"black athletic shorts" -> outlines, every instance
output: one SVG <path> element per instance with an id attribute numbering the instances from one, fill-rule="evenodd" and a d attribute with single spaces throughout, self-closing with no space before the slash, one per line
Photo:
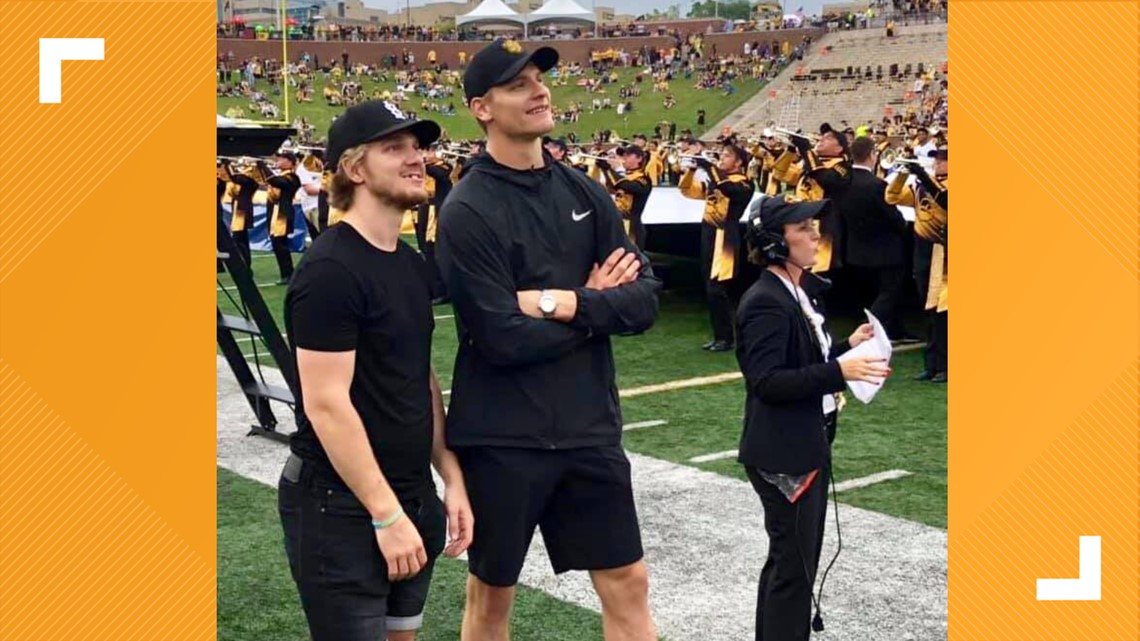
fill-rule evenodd
<path id="1" fill-rule="evenodd" d="M 468 551 L 470 573 L 491 586 L 508 587 L 517 583 L 536 525 L 540 527 L 555 574 L 573 570 L 599 570 L 623 567 L 643 558 L 639 527 L 631 486 L 630 465 L 622 448 L 617 445 L 565 450 L 548 450 L 493 447 L 465 447 L 456 449 L 475 519 L 474 541 Z"/>
<path id="2" fill-rule="evenodd" d="M 313 641 L 374 641 L 385 638 L 386 631 L 419 629 L 435 562 L 446 542 L 446 512 L 430 483 L 420 491 L 400 496 L 401 505 L 417 529 L 424 543 L 429 562 L 413 579 L 389 582 L 387 565 L 378 547 L 370 515 L 356 497 L 342 483 L 321 478 L 309 473 L 297 473 L 299 459 L 293 455 L 279 482 L 279 510 L 283 526 L 286 553 Z"/>

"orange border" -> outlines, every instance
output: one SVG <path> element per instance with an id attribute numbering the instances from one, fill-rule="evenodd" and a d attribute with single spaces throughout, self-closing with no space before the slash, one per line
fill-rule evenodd
<path id="1" fill-rule="evenodd" d="M 0 412 L 0 638 L 5 641 L 59 639 L 209 639 L 214 637 L 216 593 L 214 351 L 209 309 L 213 293 L 214 206 L 208 188 L 211 176 L 215 5 L 205 2 L 20 2 L 4 2 L 0 110 L 9 181 L 0 252 Z M 39 104 L 38 42 L 39 38 L 104 38 L 104 60 L 63 62 L 61 104 Z"/>
<path id="2" fill-rule="evenodd" d="M 949 631 L 951 640 L 1048 639 L 1119 640 L 1139 638 L 1140 522 L 1137 359 L 1140 336 L 1137 207 L 1137 145 L 1140 5 L 1135 2 L 976 2 L 957 0 L 951 3 L 949 56 L 953 63 L 950 130 L 956 152 L 955 175 L 954 281 L 958 295 L 949 333 L 955 378 L 950 397 L 949 458 Z M 1077 578 L 1079 536 L 1102 536 L 1102 598 L 1098 601 L 1036 601 L 1036 578 Z"/>

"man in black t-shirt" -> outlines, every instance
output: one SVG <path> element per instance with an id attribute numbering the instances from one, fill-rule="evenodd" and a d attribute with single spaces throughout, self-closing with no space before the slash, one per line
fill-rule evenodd
<path id="1" fill-rule="evenodd" d="M 314 641 L 411 641 L 420 626 L 434 559 L 442 551 L 452 557 L 461 554 L 472 541 L 473 520 L 463 479 L 455 457 L 443 444 L 443 396 L 429 362 L 433 324 L 429 275 L 422 257 L 398 238 L 404 210 L 427 200 L 421 151 L 441 134 L 436 122 L 410 120 L 392 103 L 375 101 L 349 108 L 329 129 L 328 166 L 334 170 L 329 193 L 331 205 L 345 212 L 341 222 L 316 239 L 290 282 L 285 301 L 285 322 L 299 372 L 298 427 L 279 486 L 279 502 L 287 554 Z M 446 485 L 443 505 L 437 497 L 429 465 L 433 463 Z"/>

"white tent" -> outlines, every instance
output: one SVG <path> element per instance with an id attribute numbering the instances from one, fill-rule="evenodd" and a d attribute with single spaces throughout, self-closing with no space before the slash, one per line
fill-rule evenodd
<path id="1" fill-rule="evenodd" d="M 596 20 L 594 12 L 584 8 L 572 0 L 548 0 L 543 6 L 527 16 L 527 26 L 556 22 L 574 22 L 594 24 Z"/>
<path id="2" fill-rule="evenodd" d="M 513 24 L 521 26 L 525 26 L 525 20 L 516 12 L 510 8 L 501 0 L 484 0 L 481 4 L 469 13 L 456 17 L 456 25 L 475 24 Z"/>

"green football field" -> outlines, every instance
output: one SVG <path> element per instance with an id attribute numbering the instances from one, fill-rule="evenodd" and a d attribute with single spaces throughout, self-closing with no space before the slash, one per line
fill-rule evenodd
<path id="1" fill-rule="evenodd" d="M 891 470 L 905 470 L 912 475 L 840 493 L 840 502 L 946 529 L 947 519 L 947 387 L 909 380 L 922 367 L 921 351 L 898 352 L 893 360 L 894 375 L 868 407 L 850 397 L 841 417 L 834 455 L 837 482 Z M 306 639 L 304 621 L 283 553 L 274 489 L 218 468 L 218 639 L 249 641 Z M 742 425 L 744 391 L 740 379 L 625 397 L 622 406 L 625 424 L 654 422 L 651 426 L 625 431 L 624 446 L 632 452 L 741 479 L 745 476 L 733 457 L 697 464 L 691 458 L 736 449 Z M 738 372 L 733 353 L 712 354 L 699 349 L 709 334 L 709 321 L 701 292 L 682 288 L 666 290 L 660 297 L 660 313 L 656 326 L 641 336 L 613 339 L 620 390 Z M 521 588 L 512 625 L 514 641 L 565 641 L 602 638 L 599 615 L 528 588 Z M 456 640 L 462 613 L 465 567 L 462 561 L 442 560 L 433 583 L 422 639 Z M 432 359 L 443 389 L 449 389 L 457 342 L 452 308 L 437 305 Z M 280 324 L 285 287 L 275 285 L 278 270 L 271 254 L 254 252 L 254 274 L 269 307 Z M 852 329 L 856 318 L 831 318 L 837 337 Z M 217 297 L 223 313 L 236 313 L 222 290 Z M 253 353 L 253 340 L 240 342 L 245 354 Z M 910 329 L 919 331 L 921 319 L 911 318 Z M 219 286 L 230 283 L 228 275 L 220 274 Z"/>
<path id="2" fill-rule="evenodd" d="M 573 101 L 582 102 L 584 109 L 577 123 L 558 123 L 553 135 L 562 137 L 573 131 L 578 138 L 588 140 L 595 131 L 609 129 L 626 138 L 638 133 L 652 135 L 654 126 L 662 120 L 675 121 L 677 134 L 687 128 L 699 136 L 743 103 L 765 85 L 767 81 L 738 78 L 734 83 L 735 92 L 730 96 L 722 89 L 695 89 L 696 75 L 691 80 L 678 75 L 670 84 L 670 91 L 678 101 L 675 107 L 666 110 L 663 104 L 664 94 L 652 92 L 652 80 L 648 75 L 641 84 L 641 95 L 630 99 L 634 107 L 631 112 L 618 116 L 615 108 L 590 112 L 591 99 L 609 97 L 616 107 L 619 88 L 633 83 L 635 71 L 623 69 L 618 71 L 619 80 L 617 84 L 604 85 L 606 93 L 591 94 L 572 84 L 562 87 L 552 87 L 552 102 L 563 110 Z M 417 117 L 438 121 L 451 139 L 458 140 L 483 138 L 483 134 L 465 107 L 461 88 L 457 87 L 453 98 L 436 101 L 445 107 L 450 101 L 455 103 L 456 115 L 448 116 L 438 113 L 429 113 L 421 108 L 422 98 L 411 96 L 402 105 L 403 109 L 417 112 Z M 324 138 L 333 116 L 343 111 L 344 107 L 327 105 L 321 92 L 324 86 L 332 83 L 326 75 L 318 73 L 313 102 L 298 104 L 290 92 L 289 121 L 301 115 L 315 126 L 317 138 Z M 235 106 L 243 109 L 247 118 L 259 118 L 249 108 L 250 100 L 240 97 L 218 97 L 216 111 L 224 116 L 228 109 Z M 375 89 L 395 90 L 394 74 L 387 83 L 376 83 L 364 75 L 354 79 L 361 84 L 366 96 L 370 97 Z M 257 89 L 270 95 L 273 86 L 263 80 L 257 84 Z M 698 109 L 705 109 L 706 118 L 704 127 L 697 125 Z M 283 97 L 271 95 L 271 99 L 283 112 Z"/>
<path id="3" fill-rule="evenodd" d="M 920 351 L 899 352 L 893 360 L 894 375 L 869 406 L 848 395 L 835 446 L 835 472 L 837 481 L 898 469 L 914 473 L 908 477 L 842 493 L 845 502 L 945 529 L 946 523 L 947 386 L 912 381 L 910 377 L 923 367 Z M 744 391 L 740 379 L 690 388 L 640 395 L 621 401 L 625 423 L 666 420 L 666 424 L 625 432 L 625 445 L 631 451 L 740 478 L 745 477 L 733 458 L 705 463 L 689 463 L 689 458 L 736 449 L 742 426 Z M 613 339 L 619 386 L 622 390 L 738 371 L 734 353 L 708 353 L 699 348 L 709 337 L 709 319 L 700 292 L 668 289 L 660 297 L 660 315 L 653 329 L 640 336 Z M 443 389 L 449 389 L 457 340 L 452 308 L 437 305 L 432 360 Z M 274 285 L 278 272 L 271 254 L 254 253 L 255 279 L 280 326 L 285 287 Z M 831 319 L 837 337 L 853 328 L 856 318 Z M 217 294 L 223 313 L 236 313 L 224 291 Z M 240 344 L 247 355 L 253 352 L 254 341 L 244 339 Z M 228 284 L 228 275 L 222 274 L 218 282 Z M 916 330 L 920 319 L 909 321 Z"/>

